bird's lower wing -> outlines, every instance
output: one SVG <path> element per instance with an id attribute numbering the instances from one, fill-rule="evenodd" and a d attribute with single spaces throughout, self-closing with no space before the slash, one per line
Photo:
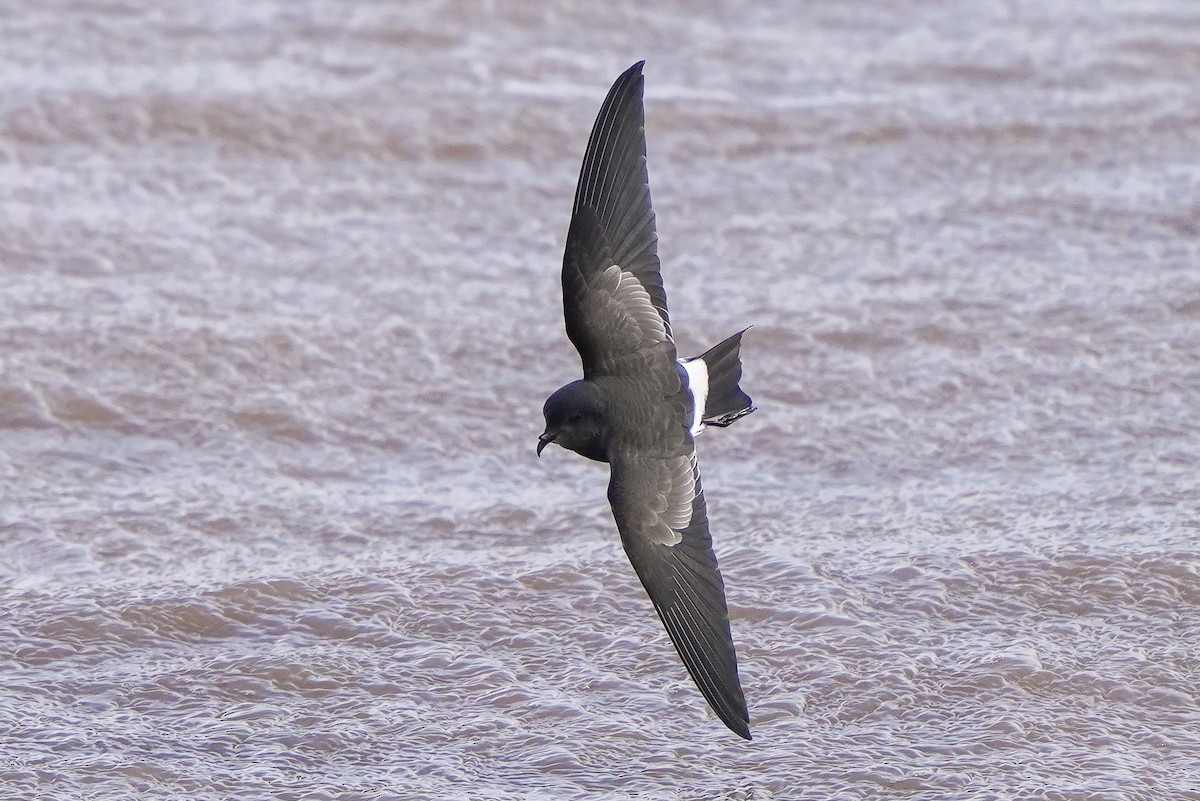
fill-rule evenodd
<path id="1" fill-rule="evenodd" d="M 714 711 L 729 728 L 743 738 L 750 739 L 748 712 L 737 670 L 736 654 L 731 636 L 723 582 L 711 544 L 706 507 L 693 446 L 686 453 L 666 457 L 626 456 L 612 459 L 609 498 L 626 551 L 687 670 Z"/>

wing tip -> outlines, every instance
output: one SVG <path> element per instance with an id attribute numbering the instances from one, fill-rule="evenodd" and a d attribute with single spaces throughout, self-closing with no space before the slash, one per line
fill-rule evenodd
<path id="1" fill-rule="evenodd" d="M 749 741 L 753 739 L 750 731 L 748 711 L 739 685 L 737 689 L 737 695 L 730 708 L 721 709 L 710 700 L 710 705 L 727 728 L 743 739 Z"/>
<path id="2" fill-rule="evenodd" d="M 617 79 L 614 83 L 613 90 L 620 86 L 631 87 L 635 97 L 640 101 L 644 91 L 644 87 L 645 79 L 643 74 L 644 60 L 639 60 L 624 71 Z"/>
<path id="3" fill-rule="evenodd" d="M 749 741 L 753 739 L 749 726 L 749 716 L 747 706 L 739 683 L 732 692 L 727 688 L 723 688 L 724 694 L 710 697 L 702 690 L 705 695 L 711 709 L 728 729 L 743 739 Z"/>
<path id="4" fill-rule="evenodd" d="M 631 84 L 637 85 L 635 90 L 640 97 L 644 83 L 643 68 L 645 64 L 645 60 L 639 60 L 624 71 L 614 82 L 613 90 L 620 86 L 627 86 Z"/>

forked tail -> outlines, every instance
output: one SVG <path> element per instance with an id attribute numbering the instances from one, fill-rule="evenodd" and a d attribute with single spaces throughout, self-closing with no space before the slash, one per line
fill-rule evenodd
<path id="1" fill-rule="evenodd" d="M 739 386 L 742 370 L 739 354 L 743 330 L 733 335 L 711 348 L 700 356 L 682 362 L 693 380 L 693 390 L 696 402 L 701 410 L 701 421 L 703 425 L 725 427 L 755 410 L 752 400 Z M 703 362 L 706 384 L 702 391 L 696 364 L 697 360 Z M 694 430 L 698 430 L 703 426 L 696 426 Z M 704 398 L 699 394 L 704 391 Z"/>

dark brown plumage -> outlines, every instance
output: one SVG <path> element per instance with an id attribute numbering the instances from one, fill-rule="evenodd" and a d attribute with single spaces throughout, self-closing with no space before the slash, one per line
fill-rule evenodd
<path id="1" fill-rule="evenodd" d="M 598 114 L 583 161 L 564 256 L 562 279 L 566 331 L 581 357 L 584 377 L 557 390 L 545 403 L 546 430 L 539 439 L 538 454 L 550 441 L 610 466 L 609 502 L 626 552 L 686 668 L 714 711 L 732 731 L 749 740 L 748 713 L 739 679 L 722 579 L 713 550 L 693 435 L 707 425 L 726 425 L 754 410 L 750 399 L 740 388 L 740 332 L 695 360 L 678 360 L 657 256 L 657 239 L 646 165 L 641 61 L 617 78 Z"/>

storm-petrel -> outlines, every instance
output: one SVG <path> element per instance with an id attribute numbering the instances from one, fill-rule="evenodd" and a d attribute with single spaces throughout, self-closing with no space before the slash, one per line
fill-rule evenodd
<path id="1" fill-rule="evenodd" d="M 610 464 L 609 502 L 626 552 L 684 664 L 713 710 L 732 731 L 750 740 L 748 712 L 740 683 L 721 576 L 713 549 L 693 437 L 707 426 L 726 426 L 754 410 L 751 399 L 739 388 L 741 331 L 694 359 L 677 359 L 657 252 L 657 235 L 648 182 L 643 103 L 642 61 L 620 75 L 607 95 L 593 127 L 581 169 L 564 255 L 562 278 L 566 333 L 581 356 L 584 378 L 556 390 L 544 404 L 546 428 L 539 438 L 537 454 L 551 441 L 588 458 Z"/>

